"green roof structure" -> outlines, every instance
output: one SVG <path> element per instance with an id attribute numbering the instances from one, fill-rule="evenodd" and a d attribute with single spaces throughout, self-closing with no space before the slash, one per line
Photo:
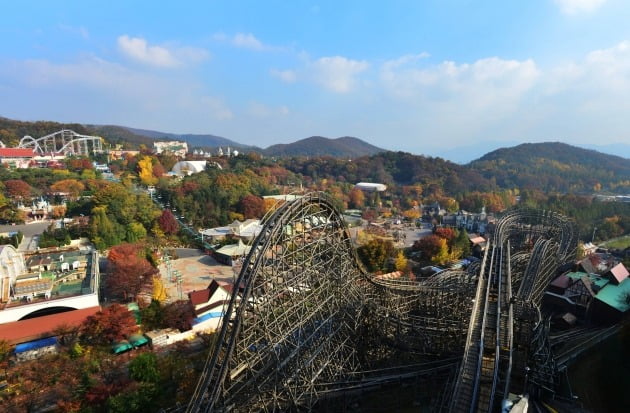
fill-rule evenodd
<path id="1" fill-rule="evenodd" d="M 571 279 L 575 282 L 583 278 L 581 277 L 587 276 L 592 285 L 596 286 L 596 290 L 600 290 L 604 288 L 604 287 L 610 283 L 608 279 L 597 274 L 593 274 L 582 272 L 570 272 L 565 275 Z"/>
<path id="2" fill-rule="evenodd" d="M 630 294 L 630 278 L 626 278 L 618 286 L 611 283 L 607 285 L 599 291 L 595 298 L 623 313 L 630 309 L 630 303 L 627 298 Z"/>
<path id="3" fill-rule="evenodd" d="M 112 352 L 115 354 L 120 354 L 130 350 L 134 348 L 133 347 L 128 341 L 122 341 L 112 345 Z"/>
<path id="4" fill-rule="evenodd" d="M 149 340 L 144 335 L 138 334 L 134 334 L 129 337 L 129 341 L 133 347 L 139 347 L 145 345 L 149 343 Z"/>

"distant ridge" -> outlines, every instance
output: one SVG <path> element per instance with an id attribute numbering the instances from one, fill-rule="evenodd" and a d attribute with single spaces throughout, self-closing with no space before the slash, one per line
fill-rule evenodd
<path id="1" fill-rule="evenodd" d="M 355 137 L 342 137 L 334 139 L 318 136 L 313 136 L 288 144 L 279 144 L 270 146 L 263 151 L 264 154 L 270 156 L 326 156 L 355 158 L 363 156 L 367 156 L 386 151 Z"/>
<path id="2" fill-rule="evenodd" d="M 468 166 L 478 171 L 487 178 L 493 178 L 500 187 L 509 188 L 536 188 L 547 191 L 574 192 L 594 192 L 602 190 L 625 191 L 629 189 L 630 175 L 630 160 L 619 156 L 605 154 L 594 150 L 585 149 L 558 142 L 548 142 L 546 143 L 527 143 L 508 148 L 497 149 L 468 164 Z"/>
<path id="3" fill-rule="evenodd" d="M 192 147 L 209 147 L 230 146 L 234 148 L 253 148 L 253 147 L 241 144 L 226 138 L 210 134 L 178 134 L 141 129 L 126 127 L 122 127 L 138 135 L 146 136 L 156 140 L 182 140 L 187 142 Z"/>

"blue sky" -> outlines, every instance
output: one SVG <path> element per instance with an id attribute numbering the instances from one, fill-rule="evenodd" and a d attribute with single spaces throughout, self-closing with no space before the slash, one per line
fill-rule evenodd
<path id="1" fill-rule="evenodd" d="M 123 125 L 176 133 L 213 133 L 240 142 L 264 147 L 276 143 L 286 143 L 314 135 L 331 137 L 356 136 L 383 148 L 432 155 L 482 142 L 504 143 L 554 141 L 581 144 L 630 143 L 630 4 L 624 0 L 434 1 L 191 1 L 171 2 L 110 0 L 106 2 L 64 1 L 23 1 L 3 3 L 0 50 L 0 116 L 17 119 Z"/>

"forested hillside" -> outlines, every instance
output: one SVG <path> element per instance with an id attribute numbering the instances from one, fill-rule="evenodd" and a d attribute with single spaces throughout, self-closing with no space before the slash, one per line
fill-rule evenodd
<path id="1" fill-rule="evenodd" d="M 279 144 L 270 146 L 264 150 L 264 154 L 271 156 L 331 156 L 345 158 L 354 158 L 362 156 L 371 155 L 385 151 L 379 148 L 357 138 L 351 137 L 344 137 L 333 139 L 318 136 L 314 136 L 288 144 Z"/>
<path id="2" fill-rule="evenodd" d="M 522 144 L 515 147 L 498 149 L 469 164 L 470 168 L 482 174 L 485 178 L 495 180 L 497 185 L 504 188 L 526 188 L 537 189 L 548 192 L 581 192 L 590 193 L 602 190 L 623 193 L 630 192 L 630 160 L 624 158 L 576 147 L 562 143 L 532 143 Z"/>
<path id="3" fill-rule="evenodd" d="M 483 177 L 478 171 L 442 159 L 415 155 L 403 152 L 384 152 L 368 157 L 362 157 L 351 161 L 329 157 L 311 158 L 297 157 L 278 161 L 284 166 L 293 172 L 301 174 L 313 180 L 324 178 L 353 183 L 361 181 L 368 181 L 384 183 L 388 185 L 408 185 L 439 186 L 445 192 L 453 195 L 470 191 L 487 191 L 497 188 L 491 180 Z"/>

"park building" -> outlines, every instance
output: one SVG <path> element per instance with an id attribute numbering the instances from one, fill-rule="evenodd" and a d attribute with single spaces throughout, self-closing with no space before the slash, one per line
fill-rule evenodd
<path id="1" fill-rule="evenodd" d="M 181 158 L 185 157 L 188 152 L 188 146 L 186 142 L 180 141 L 159 141 L 154 143 L 154 153 L 159 154 L 167 152 L 172 154 Z"/>
<path id="2" fill-rule="evenodd" d="M 379 183 L 358 182 L 355 186 L 355 188 L 359 189 L 365 192 L 384 192 L 387 188 L 387 186 L 383 184 Z"/>
<path id="3" fill-rule="evenodd" d="M 2 245 L 0 248 L 0 302 L 5 303 L 9 301 L 11 294 L 11 287 L 15 284 L 18 277 L 25 272 L 25 263 L 23 255 L 19 252 L 11 245 Z"/>
<path id="4" fill-rule="evenodd" d="M 190 176 L 190 175 L 202 172 L 206 169 L 207 161 L 203 160 L 204 161 L 181 161 L 176 163 L 173 167 L 171 171 L 172 174 L 178 176 Z"/>

